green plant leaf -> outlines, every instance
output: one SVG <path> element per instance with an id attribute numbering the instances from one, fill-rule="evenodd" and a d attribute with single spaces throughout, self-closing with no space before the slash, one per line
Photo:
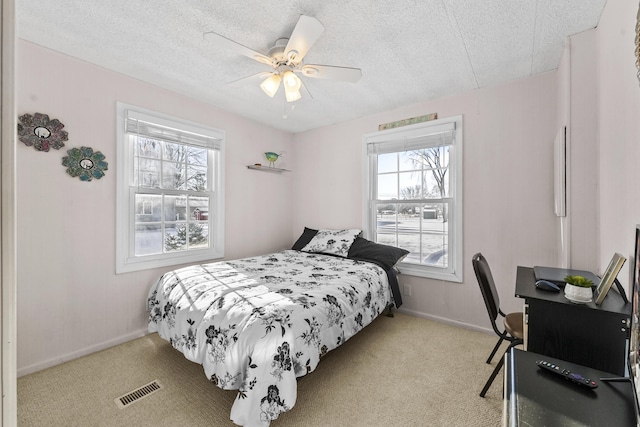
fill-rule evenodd
<path id="1" fill-rule="evenodd" d="M 575 286 L 584 287 L 588 288 L 589 287 L 593 286 L 593 282 L 590 280 L 582 276 L 577 275 L 573 276 L 574 275 L 569 275 L 564 278 L 565 282 L 569 283 Z"/>

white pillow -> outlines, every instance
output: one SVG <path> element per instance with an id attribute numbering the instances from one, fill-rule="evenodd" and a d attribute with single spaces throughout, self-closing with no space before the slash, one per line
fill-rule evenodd
<path id="1" fill-rule="evenodd" d="M 304 252 L 330 254 L 343 257 L 347 257 L 350 248 L 356 238 L 362 231 L 358 229 L 346 229 L 342 230 L 319 230 L 309 243 L 300 250 Z"/>

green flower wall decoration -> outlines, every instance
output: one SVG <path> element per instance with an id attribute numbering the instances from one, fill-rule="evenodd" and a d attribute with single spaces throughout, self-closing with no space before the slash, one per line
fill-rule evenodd
<path id="1" fill-rule="evenodd" d="M 32 146 L 38 151 L 43 151 L 48 152 L 50 148 L 59 149 L 64 146 L 64 141 L 68 141 L 68 133 L 61 129 L 65 126 L 57 119 L 50 120 L 48 114 L 36 113 L 34 115 L 26 114 L 19 116 L 18 131 L 19 140 L 28 146 Z"/>
<path id="2" fill-rule="evenodd" d="M 62 165 L 67 167 L 66 172 L 73 177 L 78 177 L 82 181 L 90 181 L 94 178 L 99 179 L 105 175 L 104 171 L 108 169 L 108 163 L 104 161 L 105 157 L 102 153 L 98 151 L 94 152 L 92 148 L 88 147 L 83 147 L 79 148 L 74 148 L 67 151 L 69 155 L 64 157 L 62 160 Z"/>

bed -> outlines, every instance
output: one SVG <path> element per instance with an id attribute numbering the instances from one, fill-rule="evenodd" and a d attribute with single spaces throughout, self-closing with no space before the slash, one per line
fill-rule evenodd
<path id="1" fill-rule="evenodd" d="M 148 298 L 149 332 L 156 332 L 191 361 L 201 364 L 208 379 L 224 390 L 239 390 L 229 416 L 234 423 L 248 427 L 267 426 L 283 412 L 290 410 L 295 405 L 297 393 L 296 379 L 314 370 L 322 356 L 343 343 L 367 325 L 392 304 L 399 305 L 400 296 L 393 266 L 407 251 L 370 242 L 358 236 L 359 230 L 316 230 L 307 228 L 291 250 L 241 259 L 189 266 L 171 271 L 161 276 L 150 289 Z M 385 251 L 385 257 L 373 256 L 372 247 L 377 255 Z M 395 252 L 389 259 L 388 251 Z"/>

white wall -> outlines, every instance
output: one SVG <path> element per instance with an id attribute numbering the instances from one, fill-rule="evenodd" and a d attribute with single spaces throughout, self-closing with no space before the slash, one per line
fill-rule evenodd
<path id="1" fill-rule="evenodd" d="M 71 138 L 64 150 L 42 153 L 21 145 L 17 146 L 18 252 L 18 368 L 21 375 L 137 336 L 146 329 L 145 296 L 152 280 L 166 269 L 114 275 L 115 101 L 122 101 L 223 129 L 227 135 L 226 184 L 226 259 L 285 249 L 305 227 L 361 227 L 362 164 L 361 155 L 362 134 L 377 130 L 378 124 L 435 112 L 441 117 L 464 114 L 464 283 L 458 284 L 401 276 L 401 282 L 413 285 L 413 297 L 405 297 L 405 309 L 412 313 L 473 327 L 488 328 L 489 322 L 469 260 L 474 253 L 481 250 L 489 259 L 506 311 L 522 309 L 522 301 L 513 297 L 516 265 L 557 264 L 560 255 L 558 219 L 553 214 L 552 141 L 561 122 L 570 121 L 573 146 L 594 171 L 584 182 L 575 179 L 572 190 L 583 195 L 588 218 L 579 218 L 572 226 L 588 234 L 570 242 L 574 263 L 590 264 L 594 256 L 601 272 L 614 252 L 633 255 L 632 229 L 640 220 L 639 174 L 640 144 L 640 87 L 636 76 L 633 42 L 638 5 L 636 0 L 608 0 L 597 31 L 572 37 L 572 56 L 560 71 L 415 105 L 313 131 L 293 135 L 265 127 L 213 107 L 19 40 L 17 55 L 17 113 L 43 112 L 62 121 Z M 86 183 L 67 176 L 60 162 L 68 148 L 87 145 L 105 153 L 110 169 L 102 180 Z M 281 165 L 295 172 L 282 176 L 249 171 L 244 166 L 261 160 L 262 151 L 287 151 Z"/>
<path id="2" fill-rule="evenodd" d="M 600 274 L 598 263 L 598 118 L 597 73 L 596 29 L 571 36 L 567 41 L 557 74 L 558 84 L 558 129 L 567 126 L 567 172 L 566 217 L 556 220 L 563 225 L 557 240 L 561 250 L 558 261 L 559 266 L 591 271 Z"/>
<path id="3" fill-rule="evenodd" d="M 566 181 L 571 190 L 569 194 L 570 218 L 570 257 L 569 268 L 592 270 L 597 273 L 603 273 L 597 269 L 598 241 L 597 229 L 598 217 L 598 203 L 597 143 L 598 139 L 597 78 L 597 53 L 594 48 L 596 40 L 596 29 L 571 36 L 570 123 L 570 175 Z"/>
<path id="4" fill-rule="evenodd" d="M 22 375 L 139 335 L 146 331 L 146 296 L 153 279 L 169 268 L 115 275 L 115 228 L 116 134 L 115 124 L 116 100 L 225 130 L 226 134 L 226 259 L 279 250 L 291 246 L 292 200 L 293 174 L 269 174 L 246 169 L 246 165 L 261 162 L 264 151 L 292 152 L 292 136 L 174 93 L 106 70 L 20 40 L 17 49 L 16 102 L 18 114 L 41 112 L 60 120 L 69 134 L 69 140 L 60 151 L 39 152 L 18 142 L 17 150 L 17 220 L 18 374 Z M 105 154 L 109 169 L 103 179 L 84 182 L 67 175 L 61 161 L 69 148 L 89 146 Z M 286 156 L 279 160 L 281 167 L 296 169 L 292 158 Z"/>
<path id="5" fill-rule="evenodd" d="M 522 310 L 522 300 L 514 298 L 516 265 L 554 265 L 558 256 L 556 243 L 558 224 L 553 209 L 553 142 L 556 132 L 556 72 L 551 72 L 527 79 L 407 107 L 381 114 L 295 135 L 297 172 L 294 187 L 294 233 L 299 234 L 304 227 L 362 227 L 362 135 L 376 130 L 379 124 L 435 112 L 441 117 L 463 114 L 464 125 L 464 283 L 458 284 L 400 275 L 400 282 L 412 284 L 412 297 L 404 297 L 403 309 L 419 315 L 471 326 L 489 328 L 489 320 L 471 264 L 471 257 L 476 252 L 482 252 L 489 260 L 505 310 Z"/>
<path id="6" fill-rule="evenodd" d="M 640 83 L 638 79 L 634 53 L 635 27 L 639 4 L 637 0 L 608 0 L 597 29 L 598 81 L 599 148 L 598 152 L 599 164 L 600 206 L 599 236 L 600 246 L 599 262 L 601 270 L 605 268 L 614 252 L 619 252 L 632 260 L 634 247 L 633 241 L 635 225 L 640 223 Z M 632 261 L 627 263 L 618 277 L 625 285 L 630 283 Z"/>

